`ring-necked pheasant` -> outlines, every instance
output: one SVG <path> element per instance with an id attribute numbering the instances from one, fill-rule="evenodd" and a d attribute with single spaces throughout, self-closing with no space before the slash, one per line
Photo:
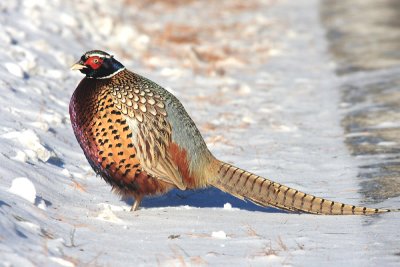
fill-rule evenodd
<path id="1" fill-rule="evenodd" d="M 313 196 L 261 177 L 216 159 L 209 151 L 200 133 L 180 102 L 169 92 L 155 83 L 128 70 L 112 56 L 102 51 L 96 50 L 85 53 L 71 69 L 80 71 L 87 76 L 80 82 L 70 101 L 70 113 L 73 129 L 79 143 L 92 168 L 108 182 L 118 194 L 135 197 L 133 210 L 138 209 L 143 196 L 163 194 L 174 188 L 182 190 L 214 186 L 241 199 L 247 199 L 262 206 L 272 206 L 283 210 L 321 214 L 372 214 L 392 211 L 387 209 L 375 209 L 344 204 Z"/>

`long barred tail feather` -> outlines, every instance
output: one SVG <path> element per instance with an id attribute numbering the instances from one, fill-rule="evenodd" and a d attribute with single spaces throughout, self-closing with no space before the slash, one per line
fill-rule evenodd
<path id="1" fill-rule="evenodd" d="M 209 184 L 235 196 L 241 199 L 247 199 L 261 206 L 270 206 L 289 211 L 296 212 L 303 212 L 315 214 L 334 215 L 368 215 L 393 211 L 398 211 L 400 210 L 370 208 L 345 204 L 321 198 L 301 192 L 297 190 L 261 177 L 223 162 L 218 162 L 218 168 L 216 176 L 209 180 Z"/>

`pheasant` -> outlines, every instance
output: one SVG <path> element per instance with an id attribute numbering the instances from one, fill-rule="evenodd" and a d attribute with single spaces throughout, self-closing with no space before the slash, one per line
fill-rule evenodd
<path id="1" fill-rule="evenodd" d="M 131 210 L 137 210 L 144 196 L 163 194 L 174 188 L 182 190 L 203 188 L 213 186 L 243 200 L 248 200 L 265 207 L 270 206 L 289 211 L 333 215 L 365 215 L 395 211 L 388 209 L 377 209 L 344 204 L 314 196 L 261 177 L 215 158 L 208 149 L 198 129 L 178 99 L 166 90 L 154 82 L 128 70 L 110 54 L 99 50 L 94 50 L 85 53 L 76 64 L 72 65 L 72 70 L 78 70 L 86 75 L 79 84 L 72 96 L 69 107 L 72 126 L 77 139 L 87 159 L 94 171 L 113 187 L 113 191 L 123 196 L 133 196 L 135 200 Z"/>

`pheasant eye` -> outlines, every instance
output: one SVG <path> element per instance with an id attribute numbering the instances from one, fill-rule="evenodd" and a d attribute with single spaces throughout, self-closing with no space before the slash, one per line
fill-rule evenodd
<path id="1" fill-rule="evenodd" d="M 102 65 L 103 61 L 101 58 L 97 57 L 91 57 L 86 60 L 85 65 L 90 67 L 91 68 L 95 70 L 99 68 Z"/>

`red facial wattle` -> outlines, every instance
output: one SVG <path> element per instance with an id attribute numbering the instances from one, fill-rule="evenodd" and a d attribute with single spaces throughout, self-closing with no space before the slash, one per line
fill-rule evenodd
<path id="1" fill-rule="evenodd" d="M 89 66 L 94 70 L 98 69 L 102 64 L 103 63 L 103 59 L 99 58 L 101 57 L 94 56 L 89 58 L 85 61 L 84 65 Z"/>

